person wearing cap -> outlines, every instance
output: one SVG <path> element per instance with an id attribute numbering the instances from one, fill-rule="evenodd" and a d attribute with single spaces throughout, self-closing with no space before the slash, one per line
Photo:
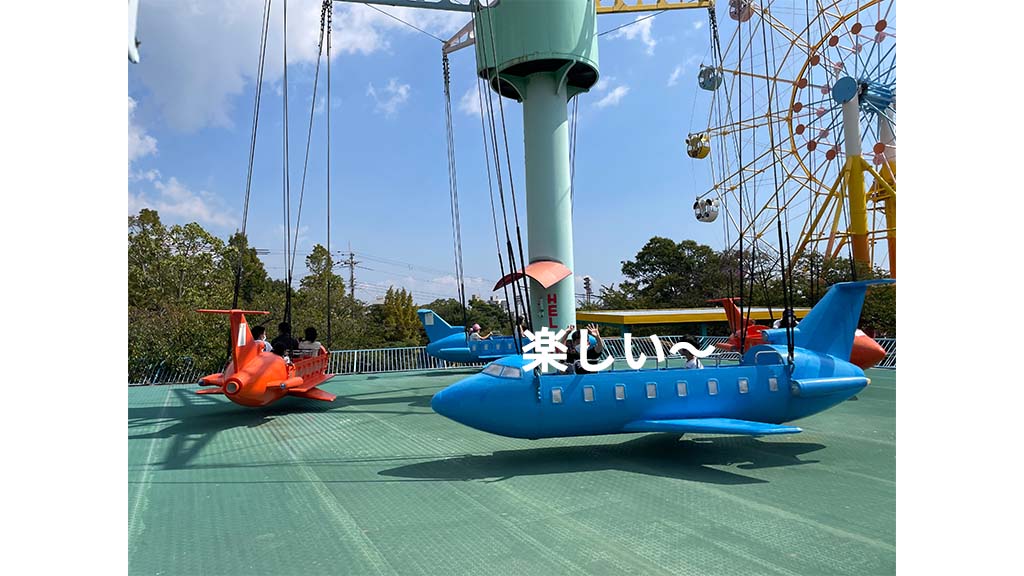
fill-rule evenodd
<path id="1" fill-rule="evenodd" d="M 469 340 L 474 341 L 489 339 L 491 335 L 490 331 L 485 335 L 481 335 L 481 328 L 479 324 L 474 324 L 470 329 Z"/>

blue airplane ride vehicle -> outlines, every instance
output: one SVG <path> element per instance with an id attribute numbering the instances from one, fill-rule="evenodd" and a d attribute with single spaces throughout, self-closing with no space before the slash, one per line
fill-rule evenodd
<path id="1" fill-rule="evenodd" d="M 493 360 L 522 352 L 513 336 L 499 336 L 495 335 L 483 340 L 470 340 L 466 328 L 462 326 L 451 326 L 441 317 L 429 309 L 419 309 L 417 313 L 429 339 L 426 349 L 427 353 L 433 356 L 450 362 L 471 363 Z"/>
<path id="2" fill-rule="evenodd" d="M 680 368 L 609 370 L 588 374 L 543 374 L 540 368 L 524 369 L 531 361 L 517 354 L 496 359 L 479 372 L 441 390 L 431 399 L 433 411 L 469 427 L 504 436 L 529 439 L 642 432 L 760 435 L 799 433 L 802 429 L 785 423 L 816 414 L 849 399 L 870 384 L 862 369 L 848 361 L 868 285 L 894 283 L 890 278 L 835 284 L 792 332 L 795 343 L 790 361 L 786 329 L 766 330 L 766 344 L 753 347 L 743 355 L 739 364 L 695 369 Z M 467 346 L 461 329 L 452 329 L 461 346 Z"/>

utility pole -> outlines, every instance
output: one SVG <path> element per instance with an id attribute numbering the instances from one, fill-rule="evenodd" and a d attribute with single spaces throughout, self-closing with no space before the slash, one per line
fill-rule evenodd
<path id="1" fill-rule="evenodd" d="M 355 286 L 354 272 L 355 266 L 361 263 L 361 262 L 354 259 L 354 252 L 352 252 L 350 244 L 347 259 L 340 262 L 340 264 L 345 265 L 349 267 L 349 276 L 350 298 L 354 300 L 354 284 Z"/>
<path id="2" fill-rule="evenodd" d="M 586 303 L 587 307 L 591 304 L 592 288 L 591 277 L 588 275 L 583 277 L 585 293 Z"/>

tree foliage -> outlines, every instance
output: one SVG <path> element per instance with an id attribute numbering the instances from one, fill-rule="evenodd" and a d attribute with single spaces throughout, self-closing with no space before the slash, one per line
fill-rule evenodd
<path id="1" fill-rule="evenodd" d="M 212 372 L 223 368 L 229 349 L 227 324 L 222 316 L 196 313 L 200 308 L 267 310 L 270 315 L 251 317 L 253 325 L 265 325 L 271 335 L 284 317 L 287 283 L 271 278 L 245 236 L 236 232 L 226 242 L 195 224 L 164 226 L 157 212 L 146 208 L 128 219 L 129 370 L 137 372 L 160 362 L 172 369 L 174 363 L 187 362 Z M 708 299 L 741 295 L 747 305 L 782 307 L 785 298 L 780 263 L 772 254 L 715 250 L 693 241 L 654 237 L 630 260 L 622 262 L 623 283 L 602 287 L 596 300 L 603 309 L 703 307 Z M 423 345 L 428 341 L 417 317 L 413 295 L 404 289 L 389 289 L 382 304 L 366 304 L 346 294 L 346 283 L 334 270 L 337 264 L 325 247 L 317 244 L 303 262 L 308 272 L 294 288 L 291 312 L 294 331 L 299 336 L 307 326 L 316 328 L 320 341 L 331 350 Z M 825 259 L 819 254 L 809 254 L 792 264 L 791 287 L 795 306 L 814 306 L 830 285 L 842 281 L 885 276 L 884 271 L 852 267 L 849 258 Z M 474 296 L 464 309 L 457 299 L 440 299 L 424 305 L 453 325 L 480 323 L 484 331 L 508 335 L 511 330 L 507 309 Z M 861 327 L 872 333 L 895 336 L 895 286 L 869 288 L 861 319 Z M 745 276 L 741 285 L 739 274 L 741 260 Z M 237 304 L 235 300 L 236 276 L 238 280 Z"/>
<path id="2" fill-rule="evenodd" d="M 718 251 L 690 240 L 677 241 L 655 236 L 639 251 L 634 259 L 622 262 L 622 274 L 627 279 L 617 286 L 601 286 L 600 299 L 602 309 L 686 308 L 707 306 L 707 300 L 731 296 L 743 298 L 744 305 L 772 307 L 781 311 L 784 305 L 787 283 L 795 306 L 811 307 L 818 302 L 830 286 L 838 282 L 886 277 L 887 273 L 880 269 L 872 269 L 859 265 L 855 268 L 849 258 L 826 259 L 819 253 L 810 253 L 792 263 L 792 272 L 783 283 L 782 263 L 777 255 L 762 251 Z M 862 313 L 861 325 L 866 331 L 895 335 L 895 286 L 869 288 Z M 723 322 L 723 326 L 712 326 L 712 333 L 728 331 Z"/>
<path id="3" fill-rule="evenodd" d="M 224 242 L 195 223 L 167 227 L 162 223 L 156 210 L 144 209 L 128 219 L 128 253 L 129 365 L 130 377 L 159 364 L 168 369 L 190 364 L 212 372 L 222 369 L 229 351 L 227 324 L 222 316 L 196 313 L 197 309 L 229 309 L 234 305 L 242 309 L 269 311 L 270 315 L 250 317 L 253 326 L 262 325 L 273 335 L 277 324 L 284 319 L 287 283 L 269 277 L 261 260 L 244 235 L 237 233 Z M 346 283 L 333 271 L 335 264 L 324 246 L 316 245 L 304 263 L 309 273 L 300 280 L 292 299 L 292 323 L 296 334 L 301 335 L 306 327 L 315 327 L 320 341 L 330 349 L 380 347 L 395 344 L 395 339 L 386 332 L 372 308 L 345 293 Z M 420 335 L 414 307 L 411 318 L 415 324 L 409 338 L 409 315 L 405 315 L 401 342 L 419 344 Z M 405 309 L 411 308 L 411 295 L 405 294 Z M 234 303 L 236 275 L 238 279 L 238 300 Z M 330 335 L 327 330 L 328 314 L 331 320 Z M 328 285 L 330 289 L 330 308 L 328 304 Z"/>
<path id="4" fill-rule="evenodd" d="M 396 290 L 391 286 L 386 293 L 382 307 L 384 332 L 389 335 L 390 339 L 408 345 L 418 345 L 420 341 L 420 325 L 411 293 L 407 292 L 404 288 Z"/>

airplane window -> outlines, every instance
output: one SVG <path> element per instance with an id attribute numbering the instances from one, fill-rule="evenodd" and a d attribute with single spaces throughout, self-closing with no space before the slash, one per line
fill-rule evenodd
<path id="1" fill-rule="evenodd" d="M 651 382 L 646 384 L 646 391 L 648 399 L 652 399 L 656 398 L 657 394 L 657 387 L 656 383 Z"/>
<path id="2" fill-rule="evenodd" d="M 594 399 L 594 386 L 583 386 L 584 400 L 586 402 L 592 402 Z"/>
<path id="3" fill-rule="evenodd" d="M 505 378 L 514 378 L 518 379 L 521 378 L 521 372 L 520 368 L 516 367 L 508 366 L 504 366 L 501 376 Z"/>
<path id="4" fill-rule="evenodd" d="M 708 390 L 708 395 L 717 395 L 718 391 L 718 381 L 710 378 L 707 382 Z"/>
<path id="5" fill-rule="evenodd" d="M 558 404 L 562 403 L 562 388 L 551 388 L 551 398 L 553 404 Z"/>
<path id="6" fill-rule="evenodd" d="M 770 391 L 774 392 L 778 391 L 778 383 L 777 378 L 773 377 L 769 377 L 769 387 Z"/>
<path id="7" fill-rule="evenodd" d="M 748 378 L 739 378 L 738 381 L 739 391 L 742 395 L 748 393 Z"/>
<path id="8" fill-rule="evenodd" d="M 615 396 L 616 400 L 625 400 L 625 388 L 623 384 L 615 384 Z"/>
<path id="9" fill-rule="evenodd" d="M 677 394 L 679 397 L 683 397 L 687 395 L 687 383 L 684 381 L 677 381 Z"/>
<path id="10" fill-rule="evenodd" d="M 501 376 L 503 366 L 496 364 L 492 364 L 484 369 L 482 373 L 494 376 Z"/>

